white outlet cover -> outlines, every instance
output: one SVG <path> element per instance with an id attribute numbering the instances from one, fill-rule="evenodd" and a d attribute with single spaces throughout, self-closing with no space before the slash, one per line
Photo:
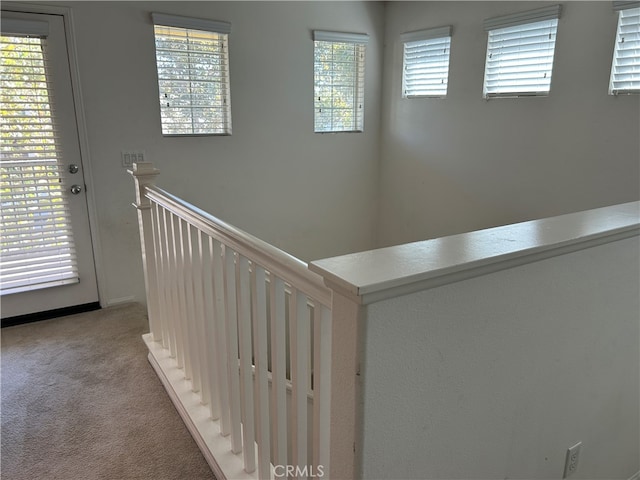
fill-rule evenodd
<path id="1" fill-rule="evenodd" d="M 580 450 L 582 444 L 583 443 L 579 442 L 568 449 L 566 456 L 564 473 L 562 478 L 565 479 L 574 474 L 578 467 L 579 458 Z"/>

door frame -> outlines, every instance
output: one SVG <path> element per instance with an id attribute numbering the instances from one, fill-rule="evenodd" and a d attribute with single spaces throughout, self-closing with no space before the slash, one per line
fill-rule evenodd
<path id="1" fill-rule="evenodd" d="M 104 277 L 103 258 L 99 235 L 98 218 L 94 193 L 94 184 L 90 158 L 90 152 L 80 79 L 73 11 L 71 7 L 48 5 L 39 5 L 19 2 L 3 1 L 0 8 L 4 11 L 20 12 L 27 13 L 61 15 L 64 21 L 66 47 L 68 54 L 72 93 L 74 101 L 74 107 L 80 154 L 84 175 L 84 182 L 86 186 L 86 197 L 92 246 L 98 293 L 98 300 L 101 307 L 107 307 L 107 297 L 105 289 L 106 282 Z"/>

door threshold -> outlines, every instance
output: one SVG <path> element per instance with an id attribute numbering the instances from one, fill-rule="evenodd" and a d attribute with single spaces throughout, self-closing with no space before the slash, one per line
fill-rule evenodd
<path id="1" fill-rule="evenodd" d="M 93 302 L 84 304 L 61 308 L 40 312 L 22 315 L 1 319 L 1 327 L 3 328 L 23 324 L 35 322 L 65 316 L 97 310 L 101 308 L 99 302 Z"/>

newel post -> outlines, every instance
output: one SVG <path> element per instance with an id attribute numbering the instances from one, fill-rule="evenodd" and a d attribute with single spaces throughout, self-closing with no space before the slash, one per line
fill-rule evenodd
<path id="1" fill-rule="evenodd" d="M 135 184 L 136 200 L 133 206 L 137 209 L 143 264 L 145 285 L 150 332 L 154 341 L 160 341 L 161 335 L 158 313 L 158 304 L 157 275 L 154 246 L 151 202 L 145 195 L 146 187 L 154 184 L 155 179 L 159 172 L 151 162 L 133 163 L 133 169 L 128 172 L 133 176 Z"/>
<path id="2" fill-rule="evenodd" d="M 348 480 L 361 478 L 362 439 L 362 418 L 363 412 L 361 367 L 364 339 L 364 308 L 352 295 L 345 296 L 336 290 L 332 284 L 325 279 L 325 283 L 332 291 L 331 397 L 330 406 L 329 460 L 329 474 L 325 472 L 326 478 L 333 480 Z"/>
<path id="3" fill-rule="evenodd" d="M 363 395 L 364 375 L 363 368 L 366 337 L 366 306 L 360 289 L 347 278 L 346 272 L 359 272 L 358 268 L 354 269 L 351 261 L 342 262 L 343 256 L 314 261 L 309 264 L 309 269 L 323 277 L 325 285 L 332 291 L 331 316 L 330 376 L 329 427 L 329 454 L 324 466 L 324 477 L 333 480 L 352 480 L 362 478 L 363 438 L 363 424 L 364 408 Z M 345 267 L 342 272 L 336 265 Z"/>

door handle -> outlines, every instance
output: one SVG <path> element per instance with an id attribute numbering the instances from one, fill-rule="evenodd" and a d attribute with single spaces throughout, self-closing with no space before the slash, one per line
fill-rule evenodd
<path id="1" fill-rule="evenodd" d="M 70 187 L 70 192 L 75 195 L 77 195 L 82 191 L 82 187 L 79 185 L 75 184 Z"/>

